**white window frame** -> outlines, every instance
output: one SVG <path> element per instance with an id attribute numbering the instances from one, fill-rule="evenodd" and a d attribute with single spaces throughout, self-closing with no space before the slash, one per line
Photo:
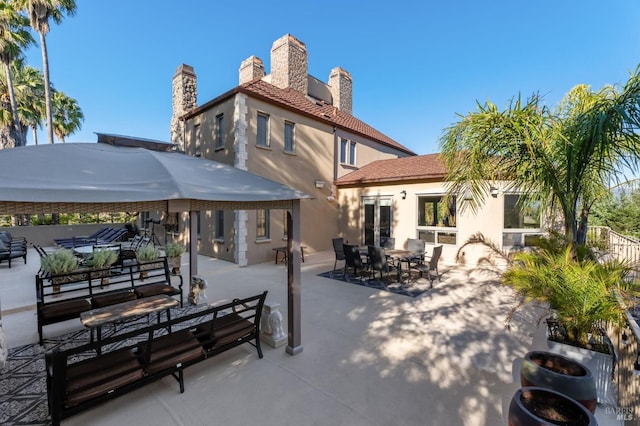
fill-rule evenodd
<path id="1" fill-rule="evenodd" d="M 418 210 L 420 207 L 420 199 L 423 198 L 435 200 L 436 199 L 442 199 L 446 195 L 442 193 L 426 193 L 424 194 L 417 194 L 416 199 L 416 222 L 418 225 L 416 231 L 417 237 L 425 240 L 425 244 L 436 245 L 444 245 L 457 246 L 458 242 L 457 236 L 458 232 L 457 226 L 459 213 L 459 207 L 456 199 L 453 200 L 456 204 L 455 211 L 455 224 L 452 226 L 447 226 L 430 225 L 420 225 L 420 213 Z M 439 204 L 439 200 L 435 205 Z M 434 235 L 431 238 L 430 234 Z"/>
<path id="2" fill-rule="evenodd" d="M 539 222 L 537 228 L 505 228 L 505 212 L 507 197 L 514 196 L 518 197 L 522 194 L 516 193 L 505 193 L 503 196 L 502 215 L 503 227 L 502 236 L 502 247 L 521 247 L 534 246 L 537 239 L 546 234 L 542 229 L 542 206 L 538 207 L 539 211 Z"/>

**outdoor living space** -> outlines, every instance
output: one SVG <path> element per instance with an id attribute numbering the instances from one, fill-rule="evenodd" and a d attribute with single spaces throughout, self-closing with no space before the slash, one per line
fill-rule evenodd
<path id="1" fill-rule="evenodd" d="M 243 345 L 185 369 L 185 391 L 182 395 L 172 378 L 168 377 L 65 420 L 64 425 L 168 424 L 210 424 L 243 425 L 255 423 L 274 425 L 505 425 L 511 397 L 520 386 L 518 375 L 520 360 L 527 351 L 546 347 L 544 330 L 536 327 L 537 312 L 522 310 L 509 331 L 505 329 L 505 318 L 515 302 L 513 290 L 499 284 L 495 273 L 441 263 L 442 282 L 436 281 L 432 289 L 415 298 L 318 276 L 334 268 L 334 252 L 306 254 L 301 273 L 302 352 L 294 356 L 287 354 L 284 346 L 273 348 L 263 342 L 264 359 L 259 359 L 252 347 Z M 198 256 L 198 275 L 207 279 L 207 303 L 221 303 L 269 290 L 266 303 L 273 307 L 278 304 L 283 316 L 283 328 L 287 331 L 287 266 L 270 262 L 245 267 L 208 257 Z M 1 266 L 0 299 L 3 325 L 10 349 L 37 342 L 34 277 L 39 265 L 38 255 L 30 249 L 27 264 L 9 269 Z M 46 386 L 43 379 L 25 389 L 18 380 L 0 385 L 6 394 L 0 395 L 0 412 L 22 409 L 33 418 L 46 414 Z M 48 326 L 44 339 L 83 329 L 78 319 Z M 615 411 L 599 405 L 595 413 L 600 425 L 615 424 Z M 39 392 L 45 395 L 38 407 L 29 407 L 23 396 Z M 183 273 L 188 270 L 188 253 L 182 259 Z M 10 371 L 3 368 L 1 381 Z"/>

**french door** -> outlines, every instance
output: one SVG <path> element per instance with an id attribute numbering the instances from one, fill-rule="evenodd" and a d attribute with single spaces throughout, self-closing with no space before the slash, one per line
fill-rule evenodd
<path id="1" fill-rule="evenodd" d="M 364 245 L 380 246 L 380 237 L 391 237 L 392 209 L 392 199 L 389 197 L 363 197 L 363 239 Z"/>

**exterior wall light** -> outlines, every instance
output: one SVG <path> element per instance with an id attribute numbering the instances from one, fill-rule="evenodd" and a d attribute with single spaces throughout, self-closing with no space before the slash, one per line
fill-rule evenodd
<path id="1" fill-rule="evenodd" d="M 498 188 L 494 187 L 490 187 L 490 193 L 492 197 L 496 198 L 498 196 L 499 192 Z"/>
<path id="2" fill-rule="evenodd" d="M 405 198 L 406 200 L 407 193 L 407 192 L 408 191 L 404 190 L 400 192 L 402 196 L 403 201 Z"/>
<path id="3" fill-rule="evenodd" d="M 315 187 L 318 188 L 323 188 L 325 183 L 324 181 L 320 180 L 316 180 L 315 183 Z"/>

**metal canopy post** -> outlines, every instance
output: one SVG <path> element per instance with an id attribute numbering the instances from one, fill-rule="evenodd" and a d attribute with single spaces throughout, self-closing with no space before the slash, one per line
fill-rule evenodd
<path id="1" fill-rule="evenodd" d="M 292 206 L 292 210 L 287 212 L 287 240 L 288 272 L 287 276 L 288 294 L 288 344 L 285 351 L 292 356 L 302 352 L 303 348 L 301 340 L 301 263 L 300 240 L 300 200 L 293 200 Z"/>
<path id="2" fill-rule="evenodd" d="M 198 252 L 197 243 L 197 211 L 189 211 L 189 282 L 191 284 L 193 276 L 196 276 L 198 272 L 197 269 L 197 256 Z"/>

